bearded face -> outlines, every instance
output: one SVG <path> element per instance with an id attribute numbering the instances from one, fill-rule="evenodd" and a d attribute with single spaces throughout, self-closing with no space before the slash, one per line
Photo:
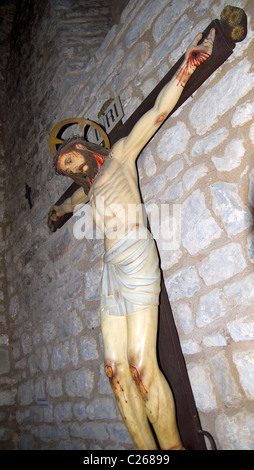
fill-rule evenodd
<path id="1" fill-rule="evenodd" d="M 94 144 L 89 143 L 80 139 L 74 138 L 61 146 L 58 151 L 55 157 L 55 166 L 56 172 L 70 177 L 78 184 L 83 187 L 86 193 L 92 184 L 94 179 L 104 162 L 109 150 Z"/>
<path id="2" fill-rule="evenodd" d="M 80 173 L 86 176 L 90 179 L 93 179 L 96 175 L 98 171 L 98 166 L 96 160 L 92 154 L 87 151 L 86 147 L 82 144 L 76 143 L 73 150 L 71 150 L 60 155 L 58 159 L 57 166 L 60 171 L 65 174 L 78 174 Z"/>

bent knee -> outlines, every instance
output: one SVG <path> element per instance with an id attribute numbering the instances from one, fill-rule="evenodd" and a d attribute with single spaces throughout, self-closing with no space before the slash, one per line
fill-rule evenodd
<path id="1" fill-rule="evenodd" d="M 146 376 L 147 375 L 142 372 L 142 368 L 139 368 L 133 365 L 130 365 L 130 371 L 133 379 L 143 400 L 147 401 L 148 400 L 149 386 L 149 380 L 147 380 Z"/>
<path id="2" fill-rule="evenodd" d="M 126 404 L 127 402 L 125 394 L 125 375 L 126 377 L 125 371 L 129 369 L 127 364 L 126 367 L 121 364 L 117 364 L 106 362 L 105 365 L 105 372 L 109 380 L 112 389 L 114 393 L 116 398 L 121 401 L 122 401 L 123 399 Z"/>
<path id="3" fill-rule="evenodd" d="M 123 377 L 128 369 L 128 365 L 127 363 L 125 364 L 121 362 L 117 362 L 108 360 L 106 361 L 105 362 L 104 367 L 106 375 L 109 379 L 112 379 L 118 377 Z"/>
<path id="4" fill-rule="evenodd" d="M 112 363 L 112 365 L 108 364 L 105 364 L 104 369 L 105 367 L 105 372 L 107 377 L 110 379 L 114 377 L 114 367 Z"/>

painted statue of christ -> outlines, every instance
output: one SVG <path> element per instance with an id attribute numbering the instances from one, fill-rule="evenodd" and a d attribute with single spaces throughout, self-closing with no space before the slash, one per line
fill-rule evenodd
<path id="1" fill-rule="evenodd" d="M 166 85 L 157 98 L 153 108 L 141 117 L 128 136 L 116 142 L 110 150 L 91 144 L 80 138 L 74 138 L 66 142 L 59 148 L 55 157 L 55 165 L 57 172 L 70 177 L 80 184 L 80 188 L 60 206 L 54 206 L 51 211 L 50 220 L 54 220 L 71 211 L 80 203 L 90 202 L 96 224 L 104 235 L 105 245 L 100 305 L 101 327 L 104 346 L 105 372 L 109 380 L 124 422 L 137 449 L 150 450 L 158 449 L 165 450 L 173 449 L 178 450 L 184 449 L 177 426 L 172 392 L 157 363 L 156 346 L 159 296 L 160 292 L 160 275 L 159 260 L 156 246 L 151 234 L 144 225 L 142 215 L 138 208 L 141 202 L 136 165 L 136 160 L 141 151 L 165 120 L 177 103 L 188 80 L 194 72 L 212 53 L 216 30 L 212 29 L 206 39 L 200 33 L 187 49 L 184 61 L 170 82 Z"/>

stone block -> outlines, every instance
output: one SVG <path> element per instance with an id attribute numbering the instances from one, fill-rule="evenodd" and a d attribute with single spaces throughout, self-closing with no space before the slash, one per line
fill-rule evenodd
<path id="1" fill-rule="evenodd" d="M 84 397 L 89 398 L 92 394 L 94 383 L 94 374 L 91 370 L 87 369 L 82 369 L 78 370 L 68 371 L 65 376 L 65 389 L 68 396 L 73 397 Z"/>
<path id="2" fill-rule="evenodd" d="M 170 301 L 174 301 L 182 299 L 186 297 L 191 298 L 195 293 L 199 291 L 200 287 L 200 281 L 198 277 L 197 273 L 194 267 L 190 266 L 191 267 L 184 268 L 167 277 L 165 280 L 165 283 Z"/>
<path id="3" fill-rule="evenodd" d="M 179 182 L 179 183 L 172 185 L 171 185 L 165 193 L 162 199 L 163 199 L 163 201 L 168 203 L 172 203 L 175 201 L 176 201 L 182 197 L 183 193 L 183 189 L 182 182 Z"/>
<path id="4" fill-rule="evenodd" d="M 28 380 L 28 381 L 22 384 L 18 387 L 18 392 L 17 399 L 19 404 L 23 406 L 25 406 L 29 405 L 35 400 L 35 396 L 33 380 Z"/>
<path id="5" fill-rule="evenodd" d="M 254 103 L 253 103 L 248 102 L 244 104 L 237 107 L 235 111 L 232 119 L 231 122 L 233 128 L 238 128 L 236 127 L 242 126 L 253 119 L 254 115 Z"/>
<path id="6" fill-rule="evenodd" d="M 91 310 L 85 310 L 82 315 L 83 321 L 86 328 L 89 329 L 93 330 L 98 327 L 100 326 L 100 318 L 99 309 L 98 309 L 90 311 Z"/>
<path id="7" fill-rule="evenodd" d="M 19 310 L 19 302 L 18 297 L 19 296 L 15 295 L 10 299 L 9 309 L 9 313 L 10 317 L 12 320 L 15 319 L 18 314 Z"/>
<path id="8" fill-rule="evenodd" d="M 254 450 L 254 442 L 253 438 L 254 432 L 254 413 L 249 412 L 251 411 L 243 410 L 228 417 L 225 413 L 221 413 L 216 417 L 215 424 L 215 429 L 217 440 L 219 443 L 219 449 L 226 450 Z"/>
<path id="9" fill-rule="evenodd" d="M 39 366 L 37 357 L 33 354 L 28 358 L 27 363 L 27 365 L 29 369 L 31 376 L 33 376 L 35 375 L 41 370 Z"/>
<path id="10" fill-rule="evenodd" d="M 100 281 L 100 274 L 102 269 L 101 266 L 101 262 L 100 265 L 97 263 L 91 267 L 85 274 L 84 279 L 85 285 L 84 292 L 84 296 L 85 300 L 90 301 L 94 301 L 99 300 L 100 296 L 99 292 L 100 286 L 99 279 Z"/>
<path id="11" fill-rule="evenodd" d="M 223 247 L 213 250 L 210 254 L 200 265 L 199 269 L 199 273 L 202 278 L 207 286 L 213 285 L 225 280 L 229 279 L 236 274 L 241 272 L 245 269 L 247 265 L 242 253 L 242 249 L 240 244 L 235 243 L 231 243 Z"/>
<path id="12" fill-rule="evenodd" d="M 71 436 L 74 437 L 91 440 L 102 441 L 106 440 L 109 438 L 109 434 L 107 429 L 107 425 L 104 423 L 95 423 L 88 422 L 81 425 L 80 425 L 76 423 L 71 424 L 70 429 Z"/>
<path id="13" fill-rule="evenodd" d="M 89 360 L 93 360 L 98 358 L 99 356 L 96 339 L 92 336 L 88 334 L 86 334 L 80 338 L 80 349 L 82 358 L 86 361 Z"/>
<path id="14" fill-rule="evenodd" d="M 51 375 L 47 378 L 47 381 L 46 386 L 47 392 L 51 397 L 58 398 L 62 396 L 63 395 L 63 391 L 62 380 L 60 377 L 55 377 Z"/>
<path id="15" fill-rule="evenodd" d="M 7 334 L 0 334 L 0 346 L 9 346 L 9 335 Z"/>
<path id="16" fill-rule="evenodd" d="M 63 344 L 55 344 L 53 350 L 51 358 L 51 366 L 53 370 L 55 370 L 64 369 L 71 361 L 69 345 L 68 341 Z"/>
<path id="17" fill-rule="evenodd" d="M 235 351 L 233 354 L 233 360 L 236 366 L 238 371 L 241 384 L 248 398 L 253 400 L 254 396 L 254 351 L 250 350 L 244 351 Z"/>
<path id="18" fill-rule="evenodd" d="M 55 326 L 53 323 L 49 322 L 45 322 L 45 323 L 43 326 L 42 337 L 44 342 L 48 343 L 55 339 L 56 334 L 56 331 Z"/>
<path id="19" fill-rule="evenodd" d="M 182 243 L 183 245 L 191 255 L 195 255 L 210 245 L 214 240 L 219 238 L 222 232 L 221 230 L 213 218 L 210 212 L 206 206 L 204 195 L 198 188 L 189 198 L 187 198 L 182 206 Z"/>
<path id="20" fill-rule="evenodd" d="M 223 316 L 224 316 L 227 311 L 227 300 L 224 294 L 217 288 L 212 290 L 212 291 L 205 295 L 200 297 L 200 299 L 197 312 L 196 321 L 198 327 L 201 328 Z"/>
<path id="21" fill-rule="evenodd" d="M 51 261 L 55 262 L 59 260 L 69 251 L 72 241 L 72 239 L 68 229 L 64 229 L 64 231 L 57 235 L 52 244 L 49 250 L 49 257 Z"/>
<path id="22" fill-rule="evenodd" d="M 193 391 L 196 404 L 198 409 L 204 413 L 208 413 L 212 411 L 217 409 L 216 396 L 215 398 L 214 388 L 210 378 L 210 371 L 206 365 L 201 365 L 192 363 L 187 366 L 189 376 Z"/>
<path id="23" fill-rule="evenodd" d="M 229 237 L 233 237 L 239 233 L 243 232 L 246 228 L 250 227 L 253 223 L 253 217 L 251 213 L 248 208 L 244 205 L 238 193 L 238 188 L 237 184 L 224 182 L 219 182 L 211 185 L 211 190 L 213 198 L 213 209 L 215 213 L 221 217 L 224 225 Z"/>
<path id="24" fill-rule="evenodd" d="M 63 312 L 60 318 L 57 320 L 57 324 L 58 338 L 63 340 L 69 337 L 77 336 L 83 329 L 83 325 L 81 319 L 74 310 L 72 311 Z"/>
<path id="25" fill-rule="evenodd" d="M 17 391 L 14 389 L 8 389 L 10 388 L 0 390 L 0 406 L 10 406 L 15 404 L 16 402 L 16 397 Z"/>
<path id="26" fill-rule="evenodd" d="M 36 429 L 36 435 L 44 442 L 48 443 L 52 441 L 57 441 L 63 439 L 67 439 L 69 438 L 68 431 L 65 427 L 60 425 L 56 426 L 49 425 L 47 424 L 43 424 L 37 429 L 33 428 Z"/>
<path id="27" fill-rule="evenodd" d="M 195 341 L 194 342 L 192 338 L 191 340 L 185 340 L 181 341 L 181 345 L 182 349 L 184 355 L 191 355 L 199 353 L 201 350 L 201 348 L 199 344 Z"/>
<path id="28" fill-rule="evenodd" d="M 245 153 L 245 148 L 241 139 L 234 139 L 227 145 L 224 156 L 220 157 L 212 157 L 213 164 L 214 164 L 216 169 L 219 171 L 227 171 L 229 172 L 238 167 L 239 167 L 242 161 L 243 157 Z"/>
<path id="29" fill-rule="evenodd" d="M 125 37 L 125 43 L 128 48 L 132 47 L 135 42 L 142 37 L 143 34 L 148 30 L 152 23 L 155 17 L 159 15 L 164 6 L 166 6 L 168 2 L 165 0 L 161 0 L 158 2 L 154 2 L 153 0 L 149 0 L 146 4 L 140 11 L 135 18 L 130 26 L 128 31 Z"/>
<path id="30" fill-rule="evenodd" d="M 83 419 L 87 418 L 86 404 L 83 400 L 82 402 L 75 403 L 73 406 L 73 411 L 76 418 L 80 421 L 85 420 Z"/>
<path id="31" fill-rule="evenodd" d="M 180 304 L 177 308 L 178 317 L 180 321 L 181 326 L 185 334 L 191 333 L 192 332 L 194 327 L 193 322 L 193 317 L 192 312 L 188 304 Z"/>
<path id="32" fill-rule="evenodd" d="M 57 421 L 70 421 L 72 418 L 72 407 L 70 402 L 63 402 L 65 403 L 60 403 L 55 406 L 54 413 L 54 417 L 55 417 Z"/>
<path id="33" fill-rule="evenodd" d="M 155 176 L 151 182 L 143 187 L 142 190 L 142 195 L 144 199 L 145 202 L 153 197 L 155 193 L 157 193 L 156 194 L 164 189 L 167 183 L 167 179 L 165 175 L 164 174 Z"/>
<path id="34" fill-rule="evenodd" d="M 10 366 L 11 368 L 10 362 L 9 353 L 7 349 L 2 349 L 1 347 L 0 352 L 0 375 L 7 374 L 10 372 Z"/>
<path id="35" fill-rule="evenodd" d="M 36 352 L 37 358 L 39 365 L 40 369 L 44 372 L 45 372 L 48 370 L 50 361 L 49 360 L 48 351 L 46 347 L 44 346 L 43 345 L 40 349 L 38 348 Z"/>
<path id="36" fill-rule="evenodd" d="M 227 407 L 236 407 L 240 404 L 241 400 L 241 394 L 240 394 L 234 379 L 231 373 L 230 366 L 224 352 L 220 352 L 214 356 L 209 360 L 213 368 L 215 378 L 222 402 Z"/>
<path id="37" fill-rule="evenodd" d="M 200 164 L 193 167 L 186 171 L 184 175 L 183 176 L 183 180 L 185 187 L 188 191 L 202 178 L 207 175 L 208 171 L 208 167 L 204 164 Z"/>
<path id="38" fill-rule="evenodd" d="M 182 154 L 186 149 L 189 140 L 191 136 L 184 122 L 179 121 L 176 125 L 168 129 L 163 131 L 160 140 L 159 144 L 157 146 L 157 154 L 159 158 L 163 161 L 170 162 L 175 155 Z"/>
<path id="39" fill-rule="evenodd" d="M 151 177 L 155 175 L 157 170 L 157 166 L 155 162 L 155 160 L 151 151 L 151 149 L 147 148 L 142 152 L 142 160 L 144 168 L 144 169 L 148 177 Z"/>
<path id="40" fill-rule="evenodd" d="M 226 346 L 227 344 L 227 342 L 225 338 L 222 334 L 218 333 L 215 334 L 210 336 L 208 336 L 204 337 L 203 342 L 204 345 L 208 347 L 217 347 Z"/>
<path id="41" fill-rule="evenodd" d="M 254 315 L 252 314 L 241 318 L 237 318 L 237 319 L 227 324 L 228 329 L 232 338 L 235 342 L 248 341 L 253 341 L 254 339 Z"/>
<path id="42" fill-rule="evenodd" d="M 113 442 L 118 442 L 128 444 L 133 444 L 132 440 L 128 432 L 123 423 L 119 423 L 115 422 L 107 425 L 107 429 L 109 433 L 110 437 Z"/>
<path id="43" fill-rule="evenodd" d="M 87 410 L 88 418 L 92 420 L 93 419 L 114 419 L 114 421 L 117 417 L 116 408 L 116 404 L 114 398 L 107 398 L 103 397 L 105 398 L 96 398 L 87 406 Z"/>
<path id="44" fill-rule="evenodd" d="M 25 333 L 21 336 L 21 343 L 23 351 L 25 355 L 31 353 L 32 349 L 32 340 L 29 334 Z"/>
<path id="45" fill-rule="evenodd" d="M 202 155 L 204 155 L 211 152 L 227 138 L 229 134 L 229 132 L 227 128 L 224 127 L 211 133 L 207 136 L 197 140 L 194 144 L 191 151 L 191 156 L 196 157 Z"/>
<path id="46" fill-rule="evenodd" d="M 184 163 L 182 159 L 180 159 L 169 165 L 165 173 L 167 178 L 167 181 L 171 181 L 178 176 L 178 174 L 182 171 L 184 167 Z"/>
<path id="47" fill-rule="evenodd" d="M 62 296 L 63 300 L 67 301 L 71 301 L 72 300 L 79 295 L 81 290 L 82 290 L 82 283 L 77 281 L 69 285 L 66 283 L 65 287 L 62 292 Z"/>
<path id="48" fill-rule="evenodd" d="M 224 289 L 226 296 L 230 298 L 235 300 L 239 305 L 253 305 L 254 299 L 254 274 L 252 273 L 245 277 L 244 277 L 239 281 L 234 282 L 225 286 Z"/>

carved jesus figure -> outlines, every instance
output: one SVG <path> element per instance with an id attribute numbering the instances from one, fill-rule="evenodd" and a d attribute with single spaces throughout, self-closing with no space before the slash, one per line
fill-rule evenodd
<path id="1" fill-rule="evenodd" d="M 79 138 L 75 138 L 62 145 L 55 156 L 55 164 L 58 172 L 71 177 L 82 186 L 61 205 L 52 207 L 49 220 L 55 220 L 68 212 L 73 212 L 76 205 L 90 201 L 95 222 L 104 233 L 105 241 L 105 249 L 101 291 L 100 311 L 105 361 L 105 372 L 108 377 L 124 422 L 137 448 L 143 450 L 153 450 L 159 448 L 163 450 L 184 450 L 176 422 L 174 402 L 171 390 L 157 364 L 156 345 L 160 280 L 159 260 L 154 241 L 149 231 L 145 228 L 142 215 L 138 209 L 141 202 L 138 184 L 138 177 L 135 162 L 142 149 L 162 124 L 175 106 L 186 83 L 197 67 L 203 63 L 212 53 L 215 32 L 213 28 L 206 39 L 202 39 L 201 32 L 187 50 L 184 61 L 175 75 L 158 96 L 153 108 L 141 117 L 128 136 L 118 141 L 109 151 Z"/>

